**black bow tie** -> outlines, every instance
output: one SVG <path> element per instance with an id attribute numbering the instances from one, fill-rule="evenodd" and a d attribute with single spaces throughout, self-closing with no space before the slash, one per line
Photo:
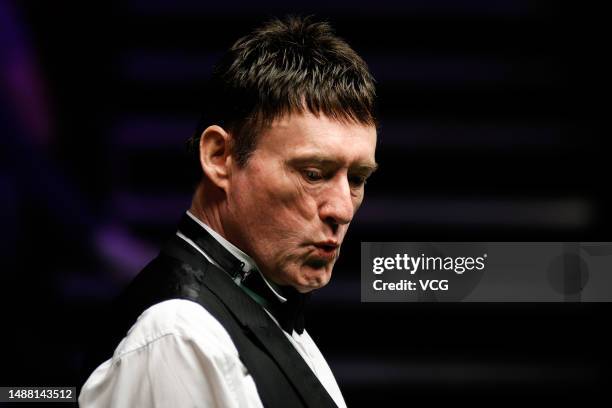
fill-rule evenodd
<path id="1" fill-rule="evenodd" d="M 234 279 L 240 278 L 241 284 L 260 297 L 264 299 L 266 309 L 275 317 L 282 329 L 291 334 L 294 330 L 300 334 L 304 332 L 304 307 L 310 295 L 301 293 L 289 286 L 282 287 L 282 296 L 286 298 L 287 302 L 281 302 L 264 281 L 259 271 L 244 271 L 245 263 L 239 260 L 232 254 L 207 231 L 185 213 L 179 222 L 178 229 L 185 236 L 190 239 Z"/>
<path id="2" fill-rule="evenodd" d="M 291 334 L 294 330 L 300 334 L 304 332 L 304 311 L 306 303 L 310 296 L 310 293 L 302 294 L 292 287 L 288 286 L 282 287 L 281 295 L 288 300 L 282 303 L 277 296 L 270 289 L 259 272 L 256 271 L 251 274 L 243 281 L 243 285 L 258 295 L 264 298 L 268 311 L 275 317 L 279 324 L 287 333 Z"/>

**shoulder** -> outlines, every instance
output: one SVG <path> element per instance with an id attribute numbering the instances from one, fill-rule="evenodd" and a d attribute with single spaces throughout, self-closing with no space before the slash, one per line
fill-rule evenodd
<path id="1" fill-rule="evenodd" d="M 121 358 L 125 355 L 144 348 L 152 347 L 166 337 L 173 337 L 180 341 L 188 343 L 197 348 L 205 348 L 209 353 L 213 352 L 238 356 L 238 353 L 228 333 L 218 320 L 214 317 L 201 305 L 193 301 L 182 299 L 171 299 L 156 304 L 146 309 L 132 326 L 115 351 L 113 359 Z"/>
<path id="2" fill-rule="evenodd" d="M 142 313 L 116 349 L 112 358 L 96 368 L 84 384 L 79 397 L 79 404 L 83 407 L 184 406 L 228 407 L 259 406 L 255 384 L 240 360 L 237 350 L 228 333 L 218 321 L 200 304 L 185 299 L 172 299 L 151 306 Z"/>

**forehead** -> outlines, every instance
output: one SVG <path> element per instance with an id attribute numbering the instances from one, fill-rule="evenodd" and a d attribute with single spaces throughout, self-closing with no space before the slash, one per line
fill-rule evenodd
<path id="1" fill-rule="evenodd" d="M 315 158 L 346 162 L 350 164 L 357 163 L 375 166 L 376 130 L 374 126 L 341 121 L 322 115 L 317 116 L 309 112 L 286 115 L 274 121 L 271 126 L 262 132 L 259 138 L 256 150 L 260 150 L 264 154 L 272 154 L 288 159 L 311 156 Z"/>

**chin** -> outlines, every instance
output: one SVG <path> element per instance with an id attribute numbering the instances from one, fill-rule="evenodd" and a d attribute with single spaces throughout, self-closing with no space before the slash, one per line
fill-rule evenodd
<path id="1" fill-rule="evenodd" d="M 306 293 L 323 287 L 328 284 L 331 278 L 333 265 L 327 265 L 316 267 L 308 265 L 303 265 L 300 269 L 297 281 L 294 286 L 300 293 Z"/>

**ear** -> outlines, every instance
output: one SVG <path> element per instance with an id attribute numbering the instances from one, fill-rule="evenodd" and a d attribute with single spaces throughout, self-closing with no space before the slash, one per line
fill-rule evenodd
<path id="1" fill-rule="evenodd" d="M 200 163 L 203 171 L 211 182 L 223 190 L 227 192 L 232 157 L 230 153 L 230 135 L 221 127 L 217 125 L 212 125 L 205 129 L 200 137 L 199 150 Z"/>

